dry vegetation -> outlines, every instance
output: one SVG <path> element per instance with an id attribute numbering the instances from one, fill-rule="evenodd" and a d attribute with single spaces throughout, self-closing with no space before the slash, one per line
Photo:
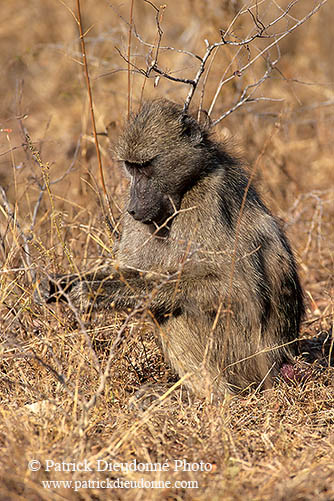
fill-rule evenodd
<path id="1" fill-rule="evenodd" d="M 93 141 L 86 86 L 82 71 L 78 28 L 69 9 L 76 9 L 75 1 L 16 0 L 2 3 L 0 31 L 1 49 L 0 161 L 1 315 L 1 341 L 0 500 L 38 500 L 173 499 L 334 500 L 334 397 L 333 370 L 299 362 L 309 377 L 290 384 L 281 380 L 273 390 L 243 398 L 233 396 L 217 406 L 177 391 L 144 412 L 129 408 L 128 401 L 142 384 L 152 381 L 159 383 L 173 378 L 154 342 L 150 326 L 138 317 L 102 313 L 88 319 L 62 305 L 40 307 L 33 303 L 34 277 L 45 273 L 87 270 L 111 258 L 112 236 L 104 218 L 103 197 Z M 334 322 L 333 268 L 334 260 L 333 70 L 332 57 L 334 13 L 329 2 L 299 28 L 280 42 L 281 59 L 254 97 L 272 98 L 245 104 L 215 127 L 216 135 L 231 139 L 251 164 L 255 165 L 265 199 L 284 221 L 297 256 L 309 306 L 301 335 L 311 336 L 330 331 Z M 127 58 L 129 2 L 113 6 L 106 0 L 81 2 L 98 131 L 105 131 L 108 123 L 112 142 L 126 116 L 128 104 L 128 67 L 115 48 Z M 206 38 L 211 43 L 220 40 L 219 29 L 225 29 L 244 4 L 241 0 L 168 0 L 166 8 L 160 12 L 163 35 L 162 44 L 204 55 Z M 203 109 L 208 109 L 224 71 L 236 76 L 221 89 L 211 119 L 219 117 L 237 101 L 244 87 L 260 79 L 267 67 L 263 58 L 239 77 L 238 70 L 268 42 L 259 38 L 237 53 L 235 46 L 221 46 L 205 76 Z M 28 469 L 28 461 L 80 462 L 85 458 L 93 463 L 98 459 L 123 462 L 164 463 L 168 458 L 171 469 L 164 472 L 46 472 L 44 467 L 35 472 Z M 119 478 L 130 480 L 198 481 L 198 488 L 135 489 L 61 488 L 43 488 L 42 480 L 98 480 Z M 136 71 L 131 77 L 132 107 L 143 97 L 164 96 L 182 103 L 190 90 L 185 85 L 162 78 L 146 80 Z M 114 214 L 118 216 L 124 184 L 117 165 L 110 159 L 108 138 L 101 136 L 100 142 L 107 188 L 111 197 Z M 194 78 L 199 61 L 182 53 L 161 50 L 160 67 L 177 77 Z M 151 44 L 157 41 L 155 12 L 149 3 L 135 0 L 134 19 L 139 36 Z M 299 0 L 276 27 L 277 32 L 285 30 L 317 5 L 311 0 Z M 173 472 L 173 460 L 212 463 L 210 472 Z M 248 13 L 238 17 L 229 40 L 245 39 L 254 22 Z M 131 63 L 145 69 L 148 50 L 133 33 Z M 258 3 L 262 22 L 281 14 L 277 2 L 266 0 Z M 191 106 L 196 111 L 202 93 L 200 85 Z M 285 9 L 289 2 L 282 0 L 278 4 Z M 105 373 L 109 357 L 110 370 Z"/>

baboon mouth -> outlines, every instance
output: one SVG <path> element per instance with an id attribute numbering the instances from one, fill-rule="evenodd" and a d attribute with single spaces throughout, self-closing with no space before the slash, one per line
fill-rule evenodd
<path id="1" fill-rule="evenodd" d="M 152 225 L 156 229 L 164 225 L 166 221 L 167 218 L 164 216 L 163 217 L 155 219 L 146 219 L 141 221 L 143 224 L 151 226 Z"/>
<path id="2" fill-rule="evenodd" d="M 165 238 L 168 236 L 170 229 L 170 224 L 166 224 L 166 218 L 162 218 L 162 219 L 158 221 L 154 220 L 146 220 L 141 222 L 146 225 L 148 228 L 151 234 L 157 237 Z"/>

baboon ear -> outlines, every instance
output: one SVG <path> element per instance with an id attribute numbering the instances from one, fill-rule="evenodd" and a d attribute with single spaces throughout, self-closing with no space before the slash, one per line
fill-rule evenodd
<path id="1" fill-rule="evenodd" d="M 203 133 L 200 126 L 197 121 L 193 118 L 186 114 L 182 114 L 180 118 L 182 126 L 182 135 L 189 138 L 191 142 L 195 145 L 197 145 L 201 143 L 203 139 Z"/>

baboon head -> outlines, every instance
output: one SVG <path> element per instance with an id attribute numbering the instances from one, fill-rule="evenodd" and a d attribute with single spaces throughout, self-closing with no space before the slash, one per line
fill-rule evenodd
<path id="1" fill-rule="evenodd" d="M 134 219 L 145 224 L 160 226 L 179 209 L 182 197 L 186 190 L 190 188 L 200 175 L 204 164 L 202 157 L 203 146 L 206 140 L 207 132 L 196 120 L 184 112 L 181 107 L 167 100 L 162 99 L 146 103 L 142 107 L 138 113 L 132 116 L 119 141 L 117 148 L 117 155 L 131 179 L 129 203 L 127 209 Z"/>

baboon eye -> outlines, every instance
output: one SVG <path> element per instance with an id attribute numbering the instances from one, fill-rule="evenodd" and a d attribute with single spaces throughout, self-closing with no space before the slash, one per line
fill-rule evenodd
<path id="1" fill-rule="evenodd" d="M 147 160 L 149 161 L 146 161 L 142 163 L 139 164 L 139 168 L 146 168 L 151 166 L 152 162 L 152 160 Z"/>
<path id="2" fill-rule="evenodd" d="M 130 174 L 134 172 L 135 171 L 142 171 L 144 174 L 149 175 L 151 170 L 152 164 L 154 159 L 152 159 L 142 162 L 134 162 L 124 161 L 124 164 L 126 168 L 130 173 Z"/>
<path id="3" fill-rule="evenodd" d="M 152 161 L 153 160 L 147 160 L 149 161 L 141 162 L 132 162 L 126 161 L 124 162 L 126 167 L 134 169 L 133 168 L 137 169 L 149 167 Z"/>

